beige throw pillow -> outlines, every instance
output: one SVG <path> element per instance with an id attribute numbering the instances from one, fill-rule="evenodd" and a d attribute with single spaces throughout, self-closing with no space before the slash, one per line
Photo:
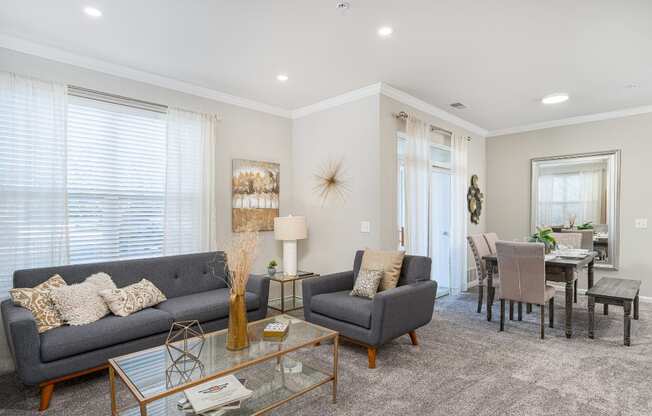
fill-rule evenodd
<path id="1" fill-rule="evenodd" d="M 101 291 L 100 294 L 113 314 L 124 317 L 146 308 L 154 306 L 166 300 L 165 295 L 152 283 L 148 279 L 143 279 L 139 282 L 119 289 L 113 289 Z"/>
<path id="2" fill-rule="evenodd" d="M 14 304 L 25 308 L 31 311 L 36 321 L 38 333 L 42 333 L 65 324 L 52 300 L 50 293 L 52 288 L 66 286 L 66 283 L 60 275 L 56 274 L 44 282 L 32 288 L 14 288 L 9 291 Z"/>
<path id="3" fill-rule="evenodd" d="M 361 269 L 355 281 L 354 287 L 350 294 L 352 296 L 365 297 L 371 299 L 374 297 L 378 290 L 379 284 L 383 277 L 384 273 L 382 270 L 373 270 Z"/>
<path id="4" fill-rule="evenodd" d="M 383 270 L 384 274 L 378 290 L 379 292 L 384 290 L 391 289 L 396 287 L 399 279 L 403 260 L 405 253 L 400 251 L 365 250 L 362 260 L 361 269 L 374 270 Z"/>
<path id="5" fill-rule="evenodd" d="M 96 321 L 109 314 L 109 309 L 99 293 L 104 290 L 117 288 L 109 275 L 105 273 L 98 273 L 89 277 L 82 283 L 51 289 L 51 296 L 53 301 L 66 324 L 73 325 L 85 325 Z"/>

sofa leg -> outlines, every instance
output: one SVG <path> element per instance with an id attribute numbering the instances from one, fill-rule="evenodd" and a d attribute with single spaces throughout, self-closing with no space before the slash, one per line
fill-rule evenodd
<path id="1" fill-rule="evenodd" d="M 41 385 L 40 390 L 40 400 L 39 411 L 43 411 L 48 409 L 49 407 L 55 384 L 53 383 Z"/>
<path id="2" fill-rule="evenodd" d="M 368 352 L 368 366 L 371 370 L 372 369 L 376 368 L 376 357 L 377 349 L 373 347 L 369 347 L 367 348 Z"/>
<path id="3" fill-rule="evenodd" d="M 409 334 L 411 341 L 412 345 L 416 346 L 418 345 L 418 341 L 417 336 L 415 331 L 410 331 Z"/>

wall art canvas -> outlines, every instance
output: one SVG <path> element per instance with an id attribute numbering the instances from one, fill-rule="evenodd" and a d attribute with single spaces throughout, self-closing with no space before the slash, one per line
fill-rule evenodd
<path id="1" fill-rule="evenodd" d="M 259 231 L 273 231 L 274 218 L 279 216 L 280 174 L 280 165 L 276 163 L 235 159 L 232 163 L 232 232 Z"/>

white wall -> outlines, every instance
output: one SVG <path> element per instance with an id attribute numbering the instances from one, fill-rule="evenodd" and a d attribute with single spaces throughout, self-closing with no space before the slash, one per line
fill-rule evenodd
<path id="1" fill-rule="evenodd" d="M 300 268 L 324 274 L 352 269 L 355 250 L 381 247 L 380 231 L 381 223 L 380 189 L 381 185 L 380 171 L 379 126 L 378 118 L 379 96 L 372 96 L 300 118 L 294 121 L 292 142 L 294 182 L 293 202 L 295 214 L 307 216 L 309 235 L 307 240 L 299 242 L 299 262 Z M 315 193 L 315 176 L 323 165 L 338 160 L 343 161 L 344 173 L 349 191 L 344 202 L 330 198 L 322 207 L 320 198 Z M 371 233 L 360 233 L 360 221 L 371 221 Z"/>
<path id="2" fill-rule="evenodd" d="M 146 84 L 132 81 L 0 48 L 0 71 L 9 71 L 46 80 L 51 80 L 153 102 L 197 111 L 219 113 L 222 117 L 218 130 L 217 161 L 217 202 L 218 236 L 220 245 L 229 240 L 231 236 L 231 159 L 239 158 L 277 162 L 281 165 L 280 205 L 281 215 L 285 215 L 290 211 L 292 182 L 291 145 L 291 120 Z M 279 259 L 283 256 L 280 244 L 273 239 L 273 232 L 261 233 L 261 247 L 255 270 L 263 272 L 265 263 L 273 258 Z M 0 372 L 12 371 L 12 363 L 4 337 L 4 331 L 0 329 Z"/>
<path id="3" fill-rule="evenodd" d="M 531 158 L 621 149 L 620 241 L 620 266 L 617 272 L 596 271 L 596 279 L 609 275 L 643 280 L 641 296 L 652 296 L 652 257 L 650 253 L 652 230 L 634 228 L 635 218 L 652 218 L 652 192 L 648 182 L 652 149 L 652 113 L 630 117 L 548 129 L 496 137 L 487 139 L 487 165 L 488 179 L 487 192 L 488 204 L 487 229 L 496 232 L 503 239 L 522 239 L 528 235 L 530 228 L 530 162 Z M 585 279 L 581 279 L 580 287 L 586 287 Z"/>

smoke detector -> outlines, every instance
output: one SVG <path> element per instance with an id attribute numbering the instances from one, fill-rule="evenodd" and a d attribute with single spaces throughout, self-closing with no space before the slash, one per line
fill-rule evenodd
<path id="1" fill-rule="evenodd" d="M 342 13 L 343 14 L 345 14 L 350 8 L 350 3 L 348 2 L 341 1 L 336 4 L 336 9 Z"/>
<path id="2" fill-rule="evenodd" d="M 450 106 L 456 109 L 466 109 L 467 107 L 463 104 L 459 102 L 455 102 L 455 103 L 450 104 Z"/>

